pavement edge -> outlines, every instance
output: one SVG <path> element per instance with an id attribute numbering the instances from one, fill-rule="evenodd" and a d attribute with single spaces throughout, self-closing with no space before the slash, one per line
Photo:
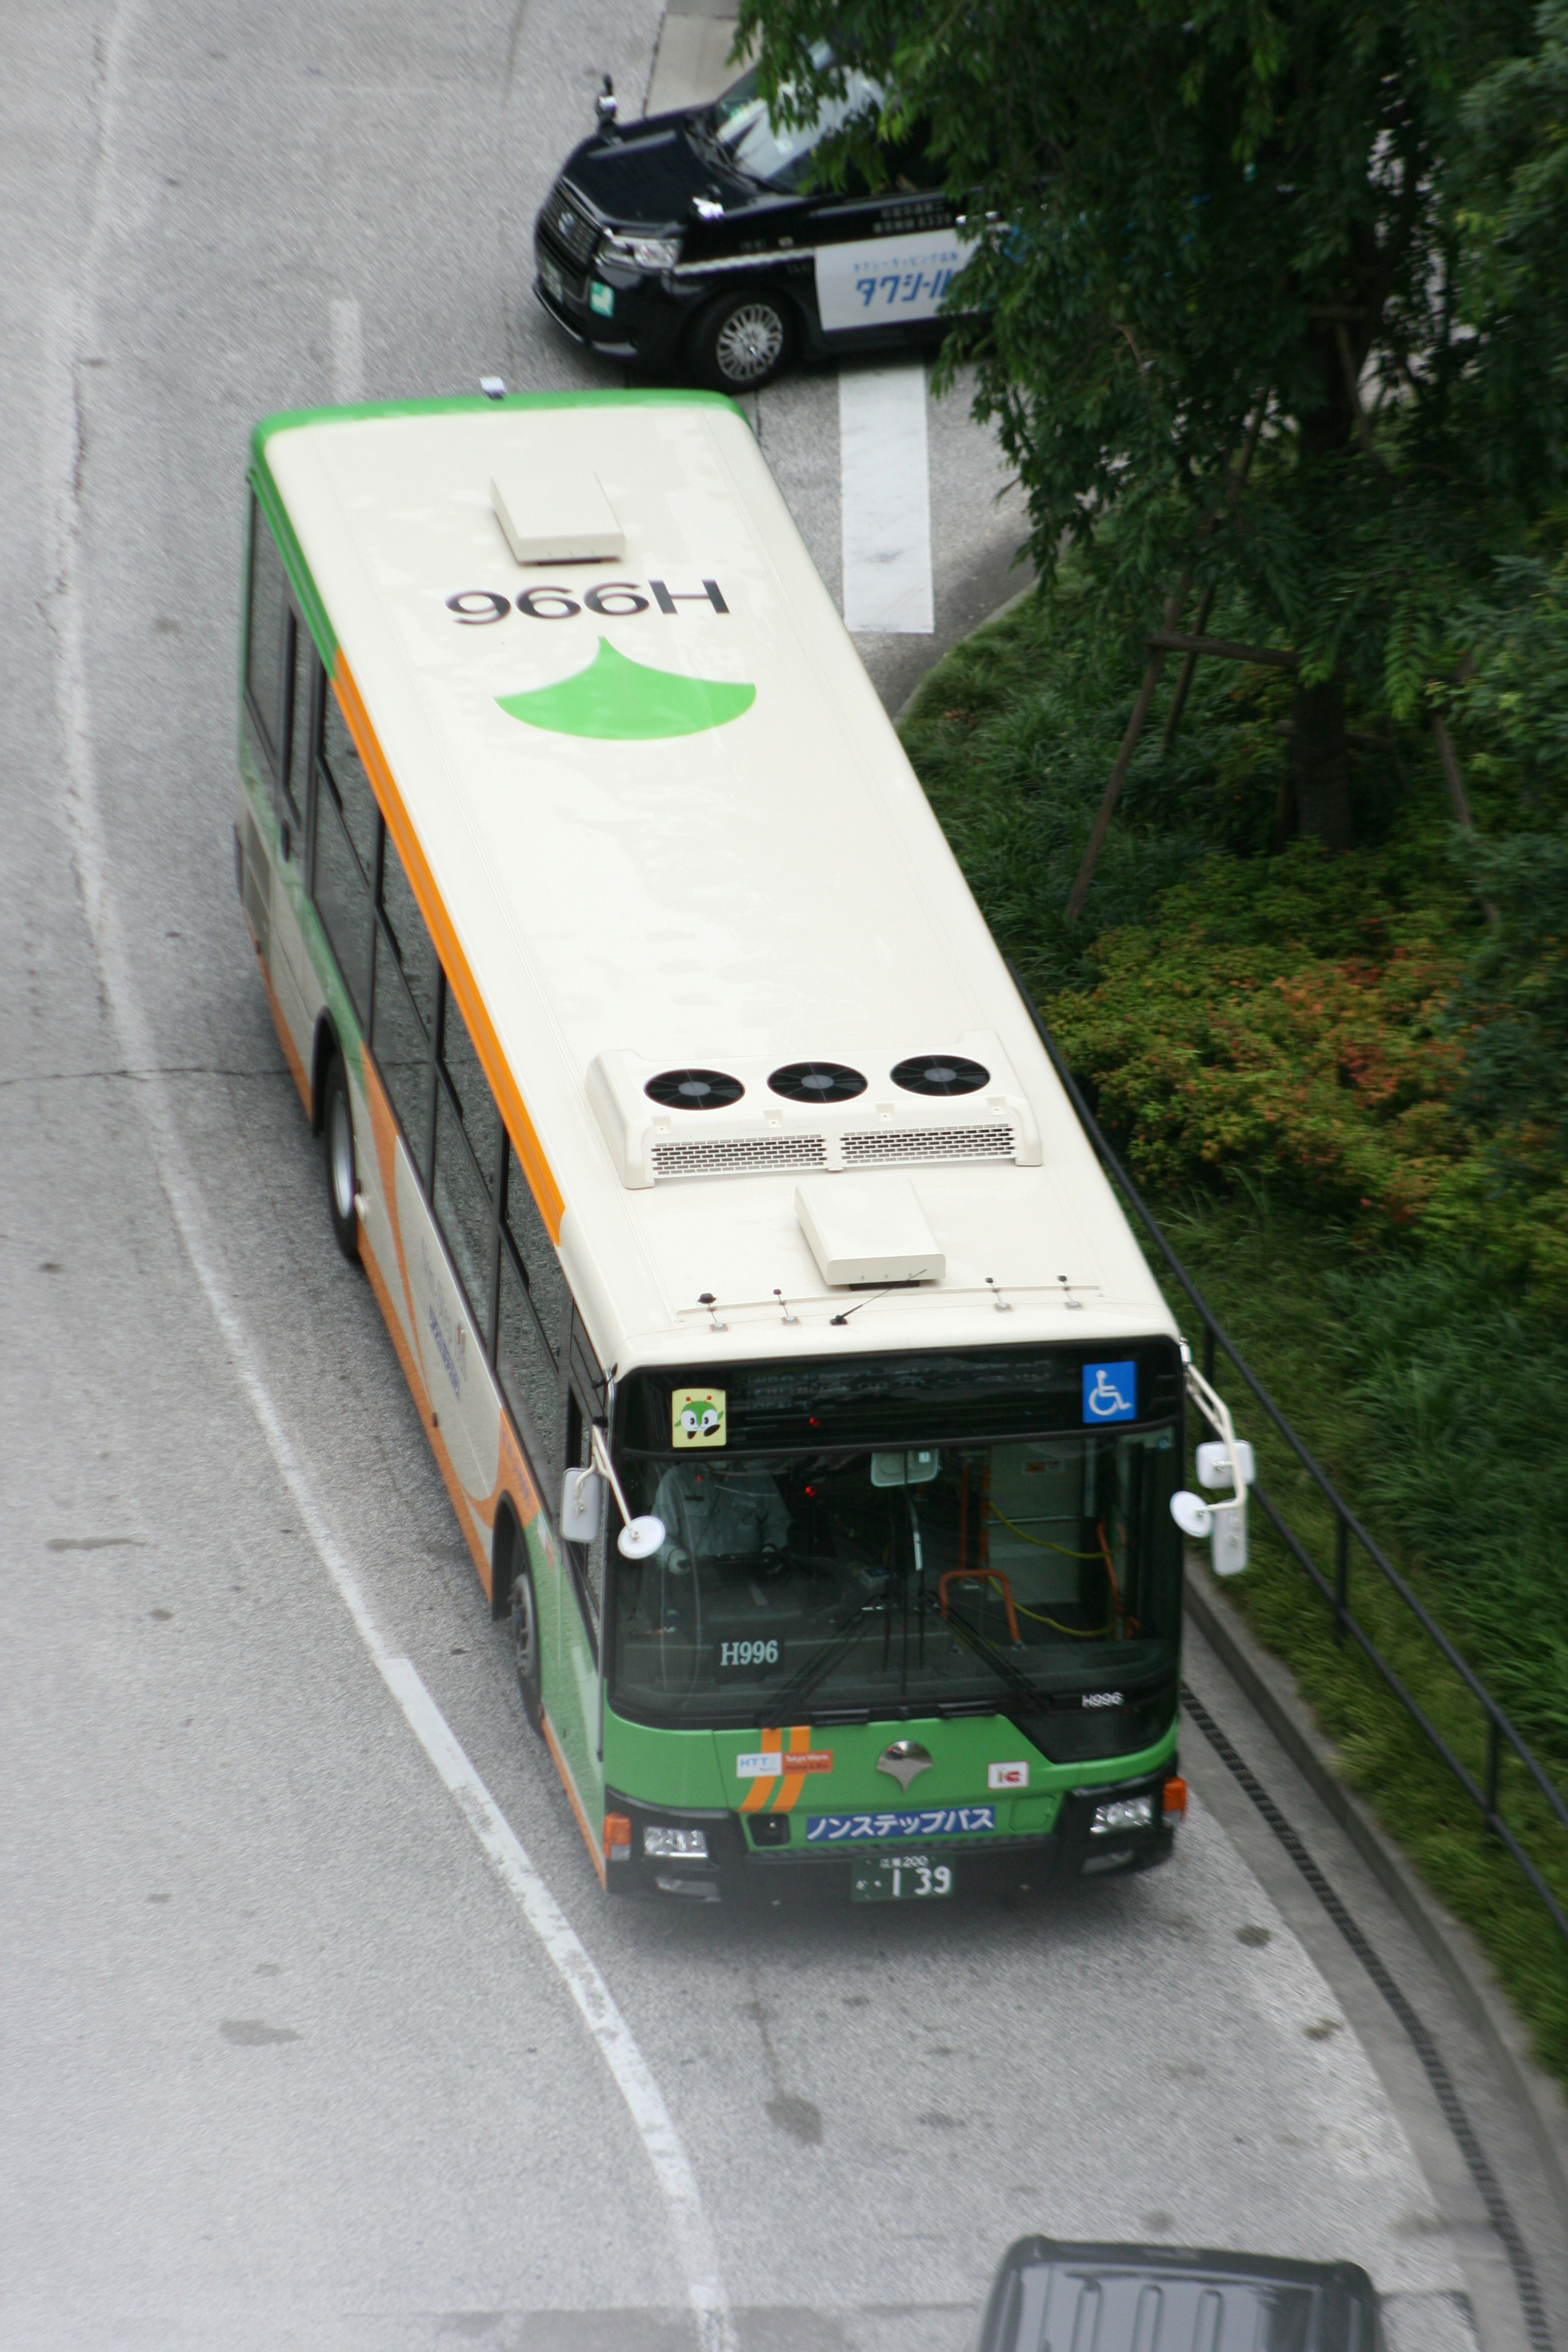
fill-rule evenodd
<path id="1" fill-rule="evenodd" d="M 1220 1591 L 1209 1569 L 1188 1551 L 1185 1580 L 1186 1606 L 1200 1632 L 1325 1807 L 1334 1817 L 1444 1976 L 1532 2127 L 1552 2197 L 1568 2237 L 1568 2106 L 1557 2084 L 1538 2066 L 1529 2049 L 1527 2034 L 1472 1934 L 1437 1902 L 1365 1805 L 1340 1779 L 1334 1748 L 1321 1732 L 1288 1667 L 1263 1649 Z"/>

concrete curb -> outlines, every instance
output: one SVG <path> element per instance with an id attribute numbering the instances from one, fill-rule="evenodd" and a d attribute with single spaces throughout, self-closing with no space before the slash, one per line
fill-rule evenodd
<path id="1" fill-rule="evenodd" d="M 1024 601 L 1039 585 L 1037 578 L 1033 578 L 1023 588 L 1005 600 L 973 628 L 935 655 L 893 718 L 894 728 L 900 728 L 910 715 L 931 671 L 948 652 L 954 650 L 957 644 L 968 642 L 1002 619 Z"/>
<path id="2" fill-rule="evenodd" d="M 1526 2031 L 1510 2006 L 1483 1951 L 1467 1928 L 1443 1909 L 1363 1801 L 1339 1778 L 1333 1747 L 1321 1733 L 1287 1666 L 1260 1647 L 1204 1562 L 1187 1554 L 1185 1602 L 1195 1625 L 1328 1811 L 1331 1813 L 1441 1971 L 1531 2127 L 1541 2155 L 1543 2175 L 1568 2238 L 1568 2106 L 1556 2083 L 1539 2067 L 1531 2053 Z"/>

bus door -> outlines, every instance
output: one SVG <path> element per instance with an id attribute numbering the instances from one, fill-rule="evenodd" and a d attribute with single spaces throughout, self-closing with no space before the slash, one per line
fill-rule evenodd
<path id="1" fill-rule="evenodd" d="M 602 1811 L 603 1687 L 601 1646 L 606 1548 L 613 1507 L 601 1486 L 599 1527 L 592 1543 L 562 1543 L 564 1564 L 560 1616 L 561 1652 L 558 1698 L 562 1739 L 574 1780 L 592 1820 Z M 565 1457 L 568 1467 L 585 1467 L 590 1462 L 594 1423 L 604 1427 L 606 1391 L 580 1321 L 574 1309 L 567 1375 Z"/>

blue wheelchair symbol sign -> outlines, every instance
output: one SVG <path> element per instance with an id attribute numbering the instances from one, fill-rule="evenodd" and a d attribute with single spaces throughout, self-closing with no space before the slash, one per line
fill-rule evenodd
<path id="1" fill-rule="evenodd" d="M 1131 1360 L 1086 1365 L 1082 1368 L 1082 1416 L 1085 1423 L 1122 1422 L 1136 1419 L 1136 1363 Z"/>

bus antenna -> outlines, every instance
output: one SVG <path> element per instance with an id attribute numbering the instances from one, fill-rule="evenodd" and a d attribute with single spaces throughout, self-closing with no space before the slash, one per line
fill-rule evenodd
<path id="1" fill-rule="evenodd" d="M 830 1327 L 844 1326 L 863 1306 L 889 1294 L 892 1289 L 908 1287 L 924 1278 L 925 1270 L 921 1269 L 917 1273 L 899 1282 L 892 1283 L 858 1301 L 855 1307 L 842 1312 L 830 1318 Z"/>

